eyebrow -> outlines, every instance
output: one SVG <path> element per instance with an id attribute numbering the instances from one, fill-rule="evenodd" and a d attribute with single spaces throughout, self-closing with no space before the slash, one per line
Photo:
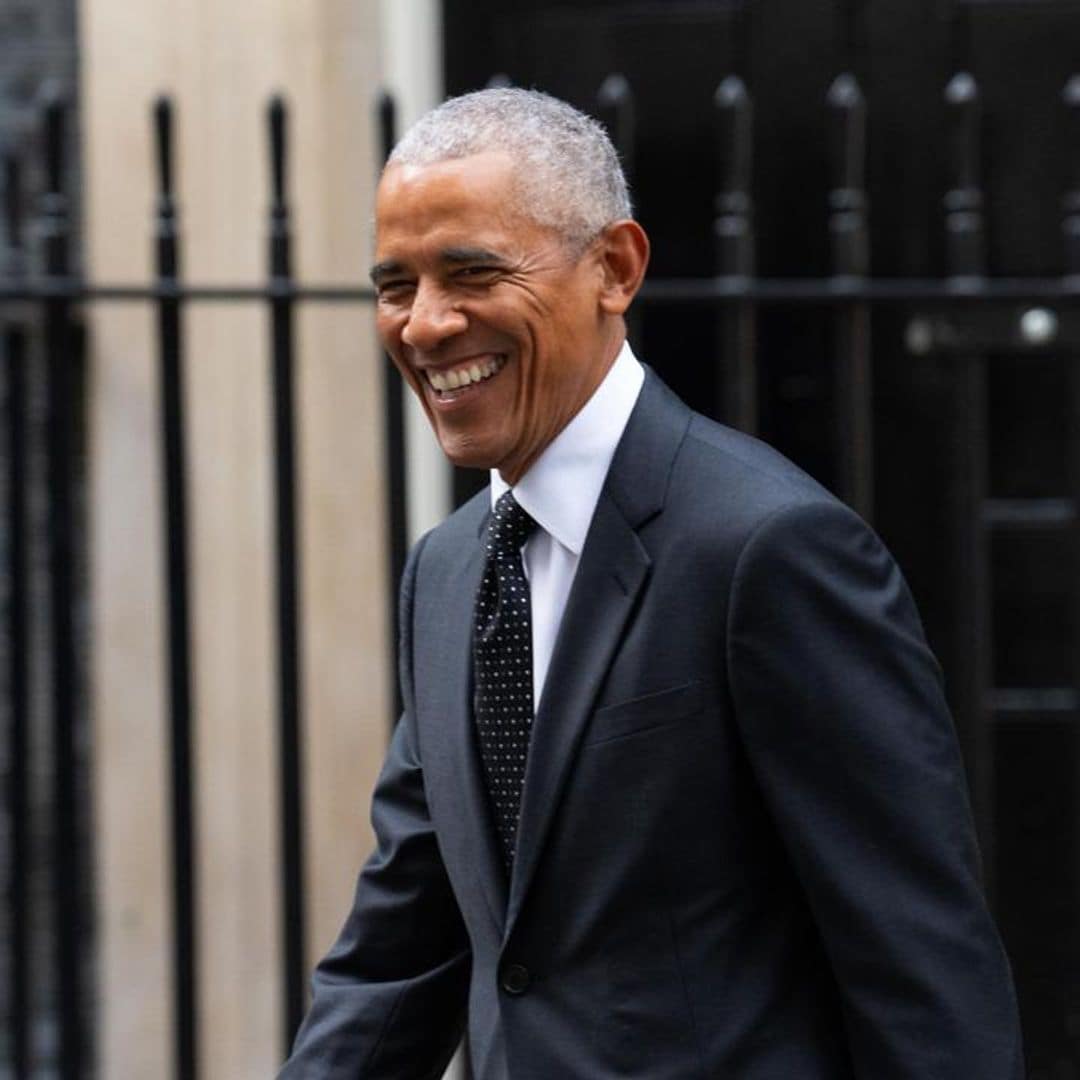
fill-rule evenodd
<path id="1" fill-rule="evenodd" d="M 505 264 L 505 258 L 490 250 L 478 247 L 459 246 L 445 249 L 440 253 L 440 261 L 453 265 L 476 263 L 493 263 L 499 265 Z"/>
<path id="2" fill-rule="evenodd" d="M 370 279 L 377 286 L 382 280 L 400 273 L 404 272 L 404 264 L 398 261 L 392 260 L 385 260 L 374 265 L 369 272 Z"/>
<path id="3" fill-rule="evenodd" d="M 488 263 L 498 266 L 505 266 L 508 262 L 504 257 L 486 248 L 463 246 L 454 246 L 443 249 L 439 254 L 439 262 L 449 266 L 456 266 L 479 263 Z M 407 271 L 406 264 L 397 260 L 386 260 L 375 264 L 370 271 L 370 279 L 377 285 L 387 278 Z"/>

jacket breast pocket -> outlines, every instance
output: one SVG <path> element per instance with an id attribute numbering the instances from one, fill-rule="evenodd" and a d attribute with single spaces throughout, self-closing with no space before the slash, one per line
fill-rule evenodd
<path id="1" fill-rule="evenodd" d="M 703 706 L 703 691 L 701 683 L 695 680 L 633 699 L 601 707 L 593 715 L 585 742 L 586 747 L 629 736 L 641 734 L 676 723 L 699 713 Z"/>

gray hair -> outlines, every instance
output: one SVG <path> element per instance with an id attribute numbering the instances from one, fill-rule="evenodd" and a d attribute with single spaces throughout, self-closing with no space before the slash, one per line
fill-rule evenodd
<path id="1" fill-rule="evenodd" d="M 601 124 L 564 102 L 540 91 L 515 88 L 490 88 L 451 98 L 418 120 L 399 141 L 388 159 L 388 164 L 424 166 L 488 151 L 505 151 L 515 162 L 521 210 L 533 220 L 558 232 L 569 246 L 582 250 L 610 223 L 633 215 L 627 183 L 615 149 Z"/>

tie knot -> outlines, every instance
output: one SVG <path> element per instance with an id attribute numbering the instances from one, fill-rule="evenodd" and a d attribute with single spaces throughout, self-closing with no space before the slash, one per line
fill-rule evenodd
<path id="1" fill-rule="evenodd" d="M 519 550 L 536 526 L 536 522 L 530 516 L 514 499 L 512 492 L 507 490 L 497 501 L 493 510 L 489 531 L 489 549 L 498 551 Z"/>

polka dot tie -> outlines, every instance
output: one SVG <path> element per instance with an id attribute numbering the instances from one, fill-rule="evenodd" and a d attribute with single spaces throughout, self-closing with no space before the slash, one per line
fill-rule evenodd
<path id="1" fill-rule="evenodd" d="M 497 501 L 489 524 L 486 563 L 475 607 L 473 646 L 474 682 L 474 714 L 483 768 L 503 858 L 509 872 L 514 859 L 518 821 L 533 714 L 532 657 L 530 593 L 521 560 L 521 549 L 536 524 L 507 491 Z"/>

